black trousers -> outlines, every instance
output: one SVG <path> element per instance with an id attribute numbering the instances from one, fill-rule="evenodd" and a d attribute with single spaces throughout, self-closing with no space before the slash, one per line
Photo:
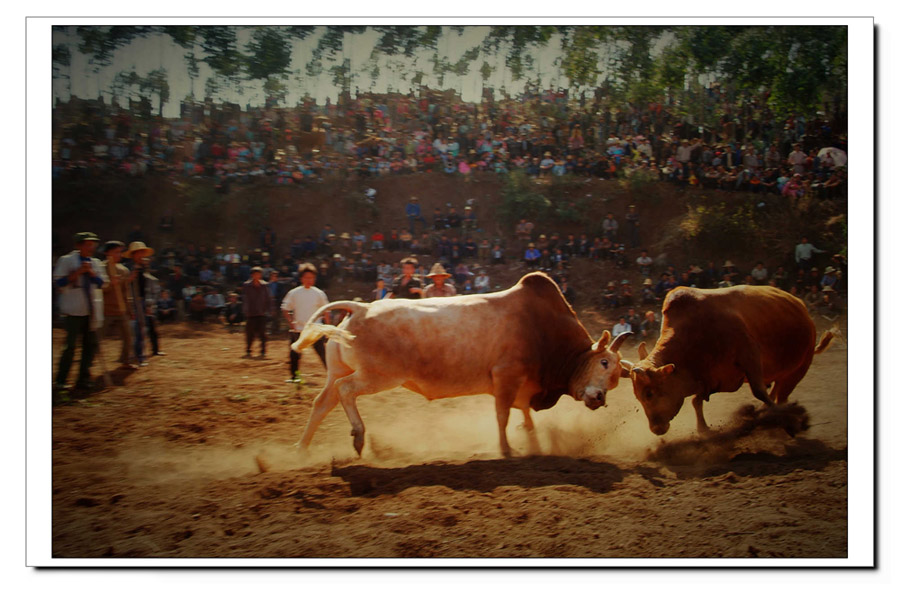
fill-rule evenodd
<path id="1" fill-rule="evenodd" d="M 264 315 L 260 316 L 255 316 L 247 317 L 245 330 L 246 338 L 246 353 L 250 354 L 252 345 L 257 336 L 260 340 L 261 346 L 261 353 L 265 355 L 265 348 L 267 339 L 266 330 L 266 325 L 267 317 Z"/>
<path id="2" fill-rule="evenodd" d="M 322 337 L 313 344 L 313 347 L 318 355 L 324 367 L 327 367 L 325 351 L 326 342 L 326 338 Z M 291 377 L 295 377 L 299 369 L 300 355 L 291 349 L 289 361 L 290 363 L 290 371 Z M 292 344 L 298 340 L 301 334 L 297 332 L 290 332 L 290 343 Z"/>
<path id="3" fill-rule="evenodd" d="M 65 386 L 74 357 L 75 349 L 79 339 L 81 337 L 82 353 L 77 385 L 86 385 L 90 379 L 90 369 L 97 347 L 97 340 L 95 332 L 90 329 L 90 316 L 72 316 L 66 315 L 65 319 L 66 337 L 66 346 L 60 358 L 56 381 L 59 386 Z"/>
<path id="4" fill-rule="evenodd" d="M 150 341 L 153 355 L 159 353 L 159 346 L 158 335 L 156 325 L 157 320 L 156 317 L 147 315 L 145 321 L 147 334 Z"/>

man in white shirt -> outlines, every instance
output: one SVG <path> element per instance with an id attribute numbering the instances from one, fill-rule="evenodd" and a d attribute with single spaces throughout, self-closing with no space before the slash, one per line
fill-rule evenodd
<path id="1" fill-rule="evenodd" d="M 281 306 L 285 319 L 290 325 L 290 344 L 298 340 L 304 326 L 310 317 L 321 307 L 329 302 L 324 292 L 315 286 L 317 274 L 317 268 L 308 262 L 298 267 L 301 285 L 289 291 L 282 301 Z M 299 370 L 300 354 L 290 350 L 290 372 L 291 376 L 286 382 L 295 383 L 300 381 L 298 370 Z M 323 336 L 313 346 L 324 366 L 326 366 L 325 348 L 326 340 Z M 330 320 L 327 312 L 323 317 L 327 324 Z"/>
<path id="2" fill-rule="evenodd" d="M 58 308 L 65 319 L 66 345 L 60 358 L 55 385 L 56 389 L 64 389 L 74 356 L 77 342 L 81 338 L 82 355 L 78 377 L 75 388 L 90 389 L 90 368 L 97 349 L 96 329 L 102 322 L 103 310 L 102 295 L 98 296 L 94 293 L 108 286 L 108 277 L 99 260 L 92 258 L 100 239 L 92 232 L 79 232 L 74 238 L 76 249 L 58 259 L 53 273 L 54 281 L 59 290 Z"/>

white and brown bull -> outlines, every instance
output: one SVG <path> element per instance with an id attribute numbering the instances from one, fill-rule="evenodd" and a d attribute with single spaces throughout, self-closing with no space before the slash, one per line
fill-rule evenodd
<path id="1" fill-rule="evenodd" d="M 327 414 L 340 402 L 351 424 L 355 450 L 363 452 L 365 427 L 356 406 L 356 398 L 401 386 L 431 399 L 483 394 L 494 395 L 502 455 L 511 455 L 505 431 L 512 406 L 524 411 L 526 430 L 534 432 L 529 409 L 542 410 L 554 406 L 562 394 L 569 394 L 592 410 L 604 405 L 607 392 L 617 386 L 620 372 L 618 349 L 627 335 L 620 335 L 609 345 L 611 336 L 608 330 L 594 343 L 553 280 L 540 273 L 531 273 L 505 291 L 479 295 L 414 300 L 390 299 L 369 304 L 346 301 L 330 303 L 313 315 L 292 347 L 298 353 L 324 335 L 330 338 L 326 350 L 328 382 L 316 398 L 306 428 L 298 444 L 302 450 L 308 447 L 317 428 Z M 351 315 L 336 327 L 314 323 L 324 312 L 333 310 L 345 310 Z"/>
<path id="2" fill-rule="evenodd" d="M 703 404 L 714 393 L 736 391 L 747 381 L 754 396 L 768 405 L 786 403 L 790 394 L 808 371 L 814 355 L 826 350 L 834 335 L 827 331 L 816 346 L 816 329 L 803 302 L 788 293 L 773 287 L 741 285 L 723 289 L 704 290 L 678 287 L 669 292 L 664 301 L 660 337 L 653 351 L 648 354 L 643 343 L 639 347 L 639 363 L 621 362 L 623 375 L 632 379 L 635 395 L 644 408 L 652 432 L 661 435 L 667 433 L 671 421 L 682 407 L 685 397 L 692 395 L 698 430 L 703 433 L 709 430 L 703 415 Z M 766 390 L 774 383 L 771 394 Z"/>

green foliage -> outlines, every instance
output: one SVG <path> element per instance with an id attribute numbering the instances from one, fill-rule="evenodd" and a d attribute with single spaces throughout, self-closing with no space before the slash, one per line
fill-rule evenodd
<path id="1" fill-rule="evenodd" d="M 232 80 L 238 77 L 244 63 L 244 58 L 238 50 L 237 45 L 237 28 L 225 26 L 204 26 L 199 28 L 199 34 L 200 44 L 205 54 L 203 59 L 216 74 Z"/>
<path id="2" fill-rule="evenodd" d="M 247 46 L 246 67 L 247 74 L 250 79 L 259 79 L 264 80 L 279 76 L 284 76 L 288 74 L 291 63 L 291 45 L 285 32 L 275 27 L 257 27 L 254 32 L 250 41 Z"/>
<path id="3" fill-rule="evenodd" d="M 715 251 L 744 251 L 751 250 L 758 244 L 761 228 L 753 198 L 736 198 L 727 203 L 723 202 L 712 205 L 699 204 L 688 207 L 687 213 L 679 222 L 679 230 L 684 240 L 697 243 L 698 247 Z"/>
<path id="4" fill-rule="evenodd" d="M 498 209 L 498 214 L 503 221 L 510 225 L 522 218 L 533 220 L 539 220 L 544 219 L 549 215 L 553 204 L 544 196 L 536 191 L 534 184 L 522 170 L 514 170 L 505 175 L 505 181 L 503 189 L 501 203 Z"/>
<path id="5" fill-rule="evenodd" d="M 222 218 L 222 210 L 224 203 L 224 196 L 217 193 L 213 187 L 205 182 L 199 182 L 190 186 L 186 191 L 188 199 L 184 206 L 187 215 L 196 220 L 204 223 L 215 224 L 219 223 Z"/>

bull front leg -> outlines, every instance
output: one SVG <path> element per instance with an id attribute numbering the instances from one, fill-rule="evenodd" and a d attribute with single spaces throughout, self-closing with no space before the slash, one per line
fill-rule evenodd
<path id="1" fill-rule="evenodd" d="M 511 408 L 514 404 L 518 391 L 521 385 L 521 378 L 504 372 L 495 368 L 492 372 L 494 387 L 495 406 L 498 423 L 500 443 L 500 449 L 503 457 L 508 458 L 512 455 L 506 432 Z"/>
<path id="2" fill-rule="evenodd" d="M 696 394 L 692 400 L 692 404 L 695 411 L 697 424 L 697 429 L 699 433 L 704 435 L 709 433 L 710 430 L 705 420 L 703 412 L 703 403 L 709 400 L 709 395 Z"/>

